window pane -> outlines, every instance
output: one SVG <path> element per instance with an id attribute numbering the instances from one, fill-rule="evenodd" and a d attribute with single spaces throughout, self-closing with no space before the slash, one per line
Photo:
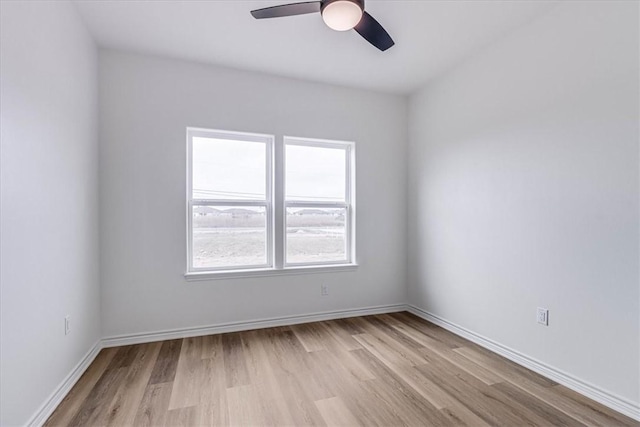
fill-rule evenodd
<path id="1" fill-rule="evenodd" d="M 345 245 L 346 229 L 345 225 L 346 209 L 342 208 L 286 208 L 287 226 L 286 259 L 287 263 L 311 263 L 341 261 L 347 261 Z"/>
<path id="2" fill-rule="evenodd" d="M 192 138 L 193 199 L 224 199 L 265 200 L 266 178 L 266 143 L 197 137 Z"/>
<path id="3" fill-rule="evenodd" d="M 193 206 L 193 244 L 192 248 L 193 268 L 252 266 L 267 265 L 267 253 L 266 216 L 264 207 Z"/>
<path id="4" fill-rule="evenodd" d="M 346 151 L 341 149 L 292 145 L 286 145 L 286 200 L 345 201 L 346 169 Z"/>

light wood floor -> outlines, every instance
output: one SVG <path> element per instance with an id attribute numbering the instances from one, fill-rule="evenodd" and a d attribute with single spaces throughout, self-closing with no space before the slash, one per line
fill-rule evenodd
<path id="1" fill-rule="evenodd" d="M 168 341 L 104 349 L 50 418 L 46 425 L 98 426 L 265 425 L 301 426 L 312 425 L 448 426 L 595 425 L 603 426 L 640 425 L 634 421 L 436 326 L 407 313 L 397 313 Z"/>

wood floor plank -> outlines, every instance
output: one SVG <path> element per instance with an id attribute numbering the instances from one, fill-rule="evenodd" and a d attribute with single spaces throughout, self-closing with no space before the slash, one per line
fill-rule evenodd
<path id="1" fill-rule="evenodd" d="M 604 426 L 609 426 L 614 425 L 639 427 L 640 423 L 614 411 L 580 394 L 561 385 L 554 386 L 546 389 L 536 385 L 537 390 L 530 392 L 553 406 L 564 411 L 573 417 L 589 424 Z"/>
<path id="2" fill-rule="evenodd" d="M 509 381 L 527 380 L 536 383 L 541 386 L 546 387 L 557 385 L 557 383 L 538 374 L 514 363 L 496 354 L 480 348 L 476 346 L 462 347 L 454 349 L 453 351 L 464 356 L 478 365 Z"/>
<path id="3" fill-rule="evenodd" d="M 168 411 L 166 417 L 164 426 L 168 427 L 187 427 L 196 425 L 195 421 L 196 419 L 196 407 L 185 407 L 183 408 L 179 408 Z"/>
<path id="4" fill-rule="evenodd" d="M 403 366 L 410 367 L 422 364 L 427 363 L 426 359 L 406 351 L 402 348 L 394 347 L 392 343 L 385 341 L 379 337 L 367 333 L 356 335 L 353 337 L 366 349 L 377 357 L 384 361 L 390 366 Z"/>
<path id="5" fill-rule="evenodd" d="M 290 414 L 294 421 L 294 425 L 324 425 L 323 420 L 313 401 L 332 397 L 331 391 L 326 388 L 324 377 L 315 377 L 310 369 L 310 356 L 290 330 L 272 332 L 266 331 L 267 340 L 264 342 L 270 364 L 273 370 Z"/>
<path id="6" fill-rule="evenodd" d="M 224 355 L 224 351 L 222 342 L 223 334 L 219 334 L 215 335 L 202 336 L 201 348 L 201 359 L 215 359 L 219 361 L 219 363 L 224 363 L 223 359 Z"/>
<path id="7" fill-rule="evenodd" d="M 376 331 L 382 332 L 389 336 L 396 341 L 402 343 L 402 345 L 413 350 L 414 352 L 419 353 L 424 347 L 424 345 L 418 341 L 400 331 L 392 326 L 393 322 L 393 317 L 386 315 L 378 315 L 374 316 L 369 316 L 366 318 L 369 323 L 374 326 Z"/>
<path id="8" fill-rule="evenodd" d="M 475 363 L 471 360 L 455 352 L 464 348 L 460 347 L 453 349 L 441 341 L 434 338 L 411 326 L 398 322 L 400 323 L 392 323 L 392 327 L 401 333 L 423 345 L 422 354 L 426 356 L 428 361 L 431 357 L 430 354 L 434 353 L 456 365 L 461 369 L 490 385 L 503 381 L 505 379 L 493 372 L 493 371 Z"/>
<path id="9" fill-rule="evenodd" d="M 378 401 L 367 393 L 362 386 L 362 382 L 369 380 L 360 378 L 358 373 L 353 371 L 353 364 L 359 364 L 359 372 L 371 372 L 368 367 L 351 354 L 347 362 L 342 356 L 343 350 L 341 349 L 337 356 L 328 349 L 307 354 L 315 370 L 312 374 L 322 378 L 325 389 L 330 396 L 335 397 L 339 396 L 348 407 L 352 414 L 365 425 L 377 425 L 386 415 L 380 408 L 385 404 Z"/>
<path id="10" fill-rule="evenodd" d="M 486 384 L 491 385 L 504 381 L 504 379 L 490 370 L 484 368 L 478 365 L 466 358 L 451 350 L 441 350 L 436 349 L 432 350 L 462 370 L 480 380 Z"/>
<path id="11" fill-rule="evenodd" d="M 118 350 L 117 348 L 102 349 L 86 372 L 81 377 L 69 393 L 63 400 L 46 422 L 45 427 L 51 426 L 66 425 L 70 424 L 72 419 L 79 411 L 81 406 L 100 378 L 103 374 Z"/>
<path id="12" fill-rule="evenodd" d="M 356 335 L 365 332 L 358 325 L 357 320 L 362 317 L 351 317 L 347 318 L 339 319 L 335 320 L 338 324 L 352 335 Z"/>
<path id="13" fill-rule="evenodd" d="M 327 426 L 339 426 L 350 427 L 362 425 L 357 418 L 353 415 L 349 409 L 339 397 L 334 397 L 321 400 L 315 402 L 316 406 L 320 412 Z"/>
<path id="14" fill-rule="evenodd" d="M 499 365 L 495 359 L 470 349 L 458 349 L 459 352 L 472 359 L 478 364 L 492 368 L 511 383 L 519 387 L 529 394 L 585 424 L 590 425 L 638 425 L 629 419 L 616 413 L 593 401 L 586 399 L 584 404 L 569 396 L 564 387 L 560 386 L 549 387 L 531 379 L 529 375 L 523 375 L 508 365 Z M 575 396 L 583 397 L 576 393 Z"/>
<path id="15" fill-rule="evenodd" d="M 436 373 L 436 370 L 432 368 L 432 365 L 425 365 L 416 368 L 424 375 L 451 396 L 455 396 L 462 404 L 481 418 L 486 422 L 492 425 L 536 425 L 524 421 L 520 413 L 514 412 L 513 408 L 496 399 L 495 394 L 491 392 L 490 386 L 478 381 L 484 387 L 479 387 L 473 382 L 474 377 L 465 373 L 461 373 L 454 375 Z"/>
<path id="16" fill-rule="evenodd" d="M 85 400 L 77 413 L 71 420 L 68 425 L 74 426 L 105 425 L 106 411 L 115 393 L 126 373 L 126 368 L 112 368 L 105 371 Z"/>
<path id="17" fill-rule="evenodd" d="M 222 362 L 223 356 L 221 352 L 217 357 L 205 359 L 201 361 L 202 368 L 201 373 L 199 393 L 199 402 L 196 408 L 197 416 L 196 414 L 197 425 L 210 426 L 225 426 L 229 424 L 229 418 L 226 383 L 225 378 L 224 366 Z"/>
<path id="18" fill-rule="evenodd" d="M 242 341 L 240 333 L 222 334 L 222 342 L 224 357 L 226 384 L 228 388 L 233 387 L 248 385 L 250 384 L 248 372 L 246 366 L 246 360 L 243 351 Z"/>
<path id="19" fill-rule="evenodd" d="M 316 368 L 313 366 L 311 353 L 307 352 L 295 335 L 291 330 L 274 331 L 273 333 L 267 330 L 266 335 L 268 339 L 264 343 L 265 347 L 269 356 L 269 361 L 275 373 L 278 378 L 288 378 L 287 384 L 304 384 L 304 392 L 312 401 L 333 397 L 330 389 L 327 385 L 326 379 L 323 376 L 315 375 Z M 291 381 L 293 377 L 296 381 Z"/>
<path id="20" fill-rule="evenodd" d="M 346 351 L 360 349 L 361 347 L 358 342 L 353 339 L 352 335 L 364 332 L 359 330 L 354 331 L 353 328 L 349 328 L 348 323 L 337 320 L 321 322 L 321 326 L 325 328 L 333 337 L 338 344 Z"/>
<path id="21" fill-rule="evenodd" d="M 469 343 L 465 339 L 453 334 L 438 326 L 407 312 L 403 312 L 399 313 L 392 313 L 388 316 L 398 319 L 403 323 L 416 329 L 451 348 L 456 348 L 465 346 Z"/>
<path id="22" fill-rule="evenodd" d="M 256 387 L 256 391 L 265 408 L 263 411 L 266 415 L 267 419 L 279 424 L 288 425 L 294 425 L 293 419 L 286 404 L 284 396 L 280 387 L 273 369 L 269 362 L 269 357 L 266 352 L 264 345 L 266 338 L 260 331 L 251 331 L 243 336 L 244 353 L 246 357 L 248 370 L 250 379 L 250 383 Z"/>
<path id="23" fill-rule="evenodd" d="M 162 345 L 155 365 L 149 380 L 149 384 L 156 384 L 168 382 L 172 382 L 174 380 L 182 344 L 182 339 L 163 341 Z"/>
<path id="24" fill-rule="evenodd" d="M 206 426 L 225 426 L 229 424 L 227 395 L 226 392 L 226 379 L 224 355 L 222 340 L 222 335 L 202 336 L 201 349 L 201 360 L 197 362 L 198 368 L 200 386 L 198 390 L 198 404 L 196 407 L 196 424 Z"/>
<path id="25" fill-rule="evenodd" d="M 386 425 L 423 425 L 446 426 L 451 425 L 450 420 L 428 401 L 421 396 L 418 392 L 397 376 L 397 372 L 390 369 L 379 361 L 376 357 L 367 351 L 355 350 L 354 353 L 373 370 L 378 378 L 375 380 L 362 382 L 361 387 L 367 390 L 369 396 L 377 397 L 377 406 L 386 409 L 386 414 L 382 415 L 380 419 L 387 420 Z"/>
<path id="26" fill-rule="evenodd" d="M 183 339 L 179 358 L 176 370 L 173 388 L 169 406 L 169 410 L 192 407 L 198 405 L 200 399 L 199 392 L 202 382 L 202 369 L 203 367 L 201 354 L 203 337 L 191 337 Z"/>
<path id="27" fill-rule="evenodd" d="M 229 414 L 229 426 L 253 426 L 270 425 L 265 418 L 259 399 L 256 387 L 252 385 L 245 385 L 226 389 Z"/>
<path id="28" fill-rule="evenodd" d="M 179 339 L 103 350 L 44 425 L 49 426 L 299 426 L 401 426 L 465 426 L 476 427 L 499 426 L 640 426 L 637 422 L 479 346 L 408 313 L 393 313 L 226 334 Z"/>
<path id="29" fill-rule="evenodd" d="M 128 368 L 135 359 L 140 346 L 132 345 L 127 346 L 123 346 L 118 348 L 118 350 L 107 369 Z"/>
<path id="30" fill-rule="evenodd" d="M 156 384 L 151 384 L 146 387 L 145 392 L 139 406 L 132 425 L 140 427 L 152 427 L 165 425 L 168 408 L 171 395 L 172 383 L 158 383 Z"/>
<path id="31" fill-rule="evenodd" d="M 135 359 L 141 347 L 132 345 L 117 348 L 116 351 L 102 375 L 84 401 L 81 408 L 69 422 L 69 426 L 100 425 L 106 425 L 108 420 L 108 411 L 110 404 L 127 373 L 129 367 Z"/>
<path id="32" fill-rule="evenodd" d="M 518 393 L 518 388 L 508 383 L 497 383 L 492 386 L 488 386 L 483 382 L 471 375 L 465 374 L 456 375 L 465 385 L 474 389 L 482 395 L 486 399 L 494 402 L 493 410 L 501 414 L 500 417 L 505 417 L 503 410 L 515 415 L 523 424 L 532 425 L 554 425 L 549 421 L 552 419 L 561 425 L 569 425 L 573 426 L 582 425 L 559 411 L 555 410 L 532 396 L 527 399 Z M 538 407 L 544 411 L 535 411 L 530 408 L 534 406 Z"/>
<path id="33" fill-rule="evenodd" d="M 457 403 L 445 408 L 440 411 L 449 421 L 452 425 L 457 426 L 480 427 L 491 427 L 492 425 L 488 423 L 474 413 L 462 404 Z"/>
<path id="34" fill-rule="evenodd" d="M 261 330 L 249 331 L 243 334 L 242 339 L 242 343 L 245 357 L 245 361 L 251 385 L 252 384 L 267 382 L 272 382 L 274 375 L 272 367 L 269 363 L 264 344 L 267 338 Z"/>
<path id="35" fill-rule="evenodd" d="M 403 325 L 394 324 L 393 318 L 387 314 L 380 316 L 376 316 L 369 320 L 373 324 L 381 331 L 383 331 L 398 341 L 402 342 L 406 347 L 410 347 L 415 351 L 426 357 L 427 361 L 431 358 L 431 353 L 435 352 L 439 356 L 445 358 L 463 370 L 479 379 L 489 385 L 504 381 L 504 379 L 490 370 L 486 369 L 459 355 L 454 351 L 460 348 L 453 349 L 437 340 L 414 329 Z"/>
<path id="36" fill-rule="evenodd" d="M 332 333 L 326 324 L 327 322 L 310 323 L 310 327 L 315 328 L 314 335 L 315 339 L 323 341 L 322 350 L 318 346 L 315 351 L 319 352 L 326 358 L 330 354 L 336 363 L 334 366 L 340 366 L 346 368 L 347 375 L 351 375 L 360 380 L 364 380 L 375 379 L 372 373 L 367 370 L 363 365 L 356 360 L 347 348 L 357 349 L 363 347 L 349 334 L 349 339 L 356 345 L 344 345 L 344 336 L 339 338 L 337 333 Z M 314 370 L 315 363 L 311 364 L 314 375 L 322 375 L 322 371 Z M 310 355 L 313 359 L 318 360 L 314 355 Z M 330 367 L 327 371 L 331 372 Z"/>
<path id="37" fill-rule="evenodd" d="M 499 390 L 506 398 L 521 405 L 529 411 L 529 418 L 534 419 L 538 425 L 569 426 L 583 426 L 584 424 L 531 395 L 525 392 L 521 389 L 509 383 L 500 383 L 492 385 L 492 388 Z"/>
<path id="38" fill-rule="evenodd" d="M 425 358 L 424 351 L 424 345 L 420 342 L 402 333 L 381 320 L 378 316 L 368 316 L 360 319 L 361 324 L 366 332 L 387 345 L 387 347 L 401 355 L 404 358 L 410 361 L 412 365 L 420 365 L 429 361 Z"/>
<path id="39" fill-rule="evenodd" d="M 124 425 L 130 420 L 135 418 L 141 401 L 145 393 L 145 390 L 157 359 L 158 354 L 162 346 L 162 342 L 155 342 L 141 345 L 134 359 L 128 369 L 115 395 L 108 408 L 108 414 L 107 425 L 118 426 Z"/>
<path id="40" fill-rule="evenodd" d="M 441 409 L 447 406 L 450 401 L 449 397 L 443 393 L 439 393 L 439 389 L 433 387 L 429 381 L 419 376 L 417 371 L 413 370 L 414 365 L 408 365 L 401 359 L 397 358 L 380 348 L 379 343 L 367 338 L 367 333 L 355 336 L 366 350 L 378 359 L 379 362 L 383 364 L 396 376 L 419 394 L 436 408 Z"/>
<path id="41" fill-rule="evenodd" d="M 332 359 L 335 360 L 335 366 L 339 365 L 346 371 L 345 375 L 352 376 L 358 380 L 363 381 L 375 379 L 375 375 L 364 365 L 354 357 L 351 351 L 345 350 L 343 346 L 337 342 L 327 344 L 327 348 L 326 353 L 330 354 Z M 363 347 L 354 339 L 353 341 L 357 343 L 360 350 Z"/>
<path id="42" fill-rule="evenodd" d="M 323 330 L 316 324 L 299 324 L 291 326 L 291 329 L 303 346 L 307 352 L 326 350 L 326 340 L 319 331 Z"/>

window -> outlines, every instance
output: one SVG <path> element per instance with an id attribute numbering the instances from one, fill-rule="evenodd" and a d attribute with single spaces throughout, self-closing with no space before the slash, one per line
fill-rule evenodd
<path id="1" fill-rule="evenodd" d="M 311 264 L 341 264 L 350 262 L 350 219 L 351 215 L 350 202 L 351 195 L 350 174 L 350 145 L 305 140 L 296 138 L 285 138 L 285 190 L 286 226 L 286 265 Z"/>
<path id="2" fill-rule="evenodd" d="M 271 156 L 273 141 L 271 136 L 188 129 L 188 136 L 190 156 L 189 193 L 189 271 L 211 271 L 244 268 L 263 268 L 272 266 L 272 235 Z"/>
<path id="3" fill-rule="evenodd" d="M 317 268 L 354 266 L 354 206 L 353 202 L 354 174 L 354 143 L 285 137 L 280 141 L 269 135 L 187 128 L 188 150 L 188 276 L 209 277 L 242 274 L 257 275 Z"/>

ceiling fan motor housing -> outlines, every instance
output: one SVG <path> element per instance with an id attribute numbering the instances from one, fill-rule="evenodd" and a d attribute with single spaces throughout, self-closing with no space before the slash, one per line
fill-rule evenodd
<path id="1" fill-rule="evenodd" d="M 348 1 L 355 4 L 359 6 L 362 11 L 364 11 L 364 0 L 322 0 L 321 3 L 321 14 L 327 6 L 332 3 L 334 3 L 340 1 Z"/>

